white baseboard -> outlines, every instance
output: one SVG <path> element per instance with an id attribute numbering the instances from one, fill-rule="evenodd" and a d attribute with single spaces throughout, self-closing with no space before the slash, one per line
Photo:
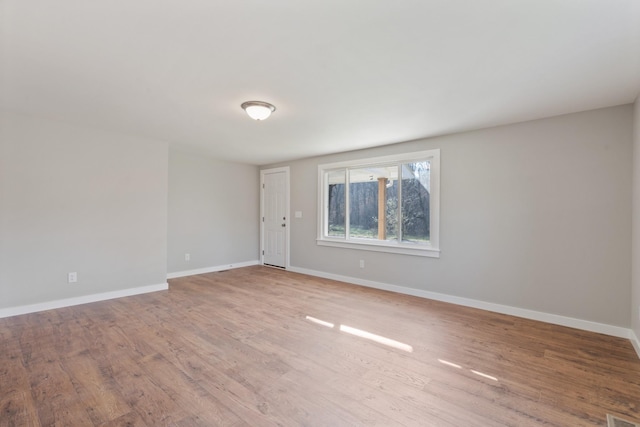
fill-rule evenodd
<path id="1" fill-rule="evenodd" d="M 112 299 L 147 293 L 159 291 L 168 289 L 168 285 L 166 282 L 161 284 L 145 286 L 101 293 L 63 299 L 40 303 L 0 309 L 0 318 L 4 318 L 24 314 L 72 306 Z"/>
<path id="2" fill-rule="evenodd" d="M 584 320 L 515 307 L 455 296 L 405 287 L 340 275 L 291 266 L 290 271 L 325 278 L 363 286 L 445 302 L 524 318 L 599 333 L 622 338 L 629 339 L 632 331 L 626 328 Z M 638 347 L 635 348 L 640 357 Z"/>
<path id="3" fill-rule="evenodd" d="M 203 268 L 167 273 L 167 279 L 172 279 L 182 277 L 189 276 L 214 272 L 225 270 L 238 268 L 251 266 L 260 264 L 260 260 L 253 260 L 255 261 L 250 261 L 235 263 Z"/>
<path id="4" fill-rule="evenodd" d="M 629 333 L 629 338 L 639 358 L 640 358 L 640 341 L 632 329 Z"/>

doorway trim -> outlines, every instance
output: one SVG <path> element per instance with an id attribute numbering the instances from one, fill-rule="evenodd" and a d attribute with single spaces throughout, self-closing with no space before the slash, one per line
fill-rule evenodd
<path id="1" fill-rule="evenodd" d="M 286 198 L 285 202 L 286 216 L 285 225 L 285 270 L 290 269 L 290 227 L 291 223 L 290 212 L 290 166 L 285 166 L 283 167 L 264 169 L 260 170 L 260 215 L 259 219 L 260 225 L 260 246 L 259 250 L 260 256 L 260 263 L 264 266 L 264 234 L 265 230 L 264 223 L 264 218 L 265 200 L 264 196 L 265 190 L 264 186 L 265 180 L 265 175 L 272 173 L 276 173 L 285 172 L 285 194 Z"/>

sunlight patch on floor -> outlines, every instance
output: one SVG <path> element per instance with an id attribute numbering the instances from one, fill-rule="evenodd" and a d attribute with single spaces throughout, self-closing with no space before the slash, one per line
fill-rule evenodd
<path id="1" fill-rule="evenodd" d="M 310 316 L 306 316 L 305 319 L 317 324 L 320 325 L 331 328 L 335 327 L 334 326 L 334 324 L 329 322 L 324 321 Z"/>
<path id="2" fill-rule="evenodd" d="M 498 381 L 498 379 L 497 378 L 481 372 L 474 370 L 469 370 L 473 373 L 480 376 L 494 381 Z"/>
<path id="3" fill-rule="evenodd" d="M 413 346 L 378 335 L 365 331 L 344 325 L 340 325 L 339 329 L 343 332 L 379 343 L 385 345 L 408 352 L 413 352 Z"/>
<path id="4" fill-rule="evenodd" d="M 469 371 L 476 375 L 480 376 L 484 378 L 492 380 L 497 382 L 499 380 L 495 377 L 476 370 L 470 369 L 469 370 Z M 442 359 L 437 359 L 439 362 L 445 365 L 458 369 L 462 369 L 462 366 Z"/>
<path id="5" fill-rule="evenodd" d="M 408 352 L 413 352 L 413 347 L 407 344 L 369 332 L 348 326 L 340 324 L 338 329 L 342 332 L 376 342 L 397 349 Z M 334 323 L 326 321 L 310 316 L 305 316 L 305 319 L 313 323 L 330 328 L 334 328 Z"/>
<path id="6" fill-rule="evenodd" d="M 438 360 L 439 362 L 448 366 L 454 367 L 455 368 L 460 369 L 462 368 L 461 366 L 445 360 L 439 359 Z"/>

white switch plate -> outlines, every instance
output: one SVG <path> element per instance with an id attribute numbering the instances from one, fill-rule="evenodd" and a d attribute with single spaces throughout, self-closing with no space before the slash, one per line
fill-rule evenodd
<path id="1" fill-rule="evenodd" d="M 75 283 L 78 281 L 78 277 L 77 272 L 71 272 L 69 273 L 68 274 L 68 283 Z"/>
<path id="2" fill-rule="evenodd" d="M 302 218 L 303 216 L 303 215 L 302 211 L 295 211 L 294 215 L 296 219 L 297 218 Z"/>
<path id="3" fill-rule="evenodd" d="M 359 264 L 360 268 L 364 268 L 365 265 L 364 260 L 360 260 Z"/>
<path id="4" fill-rule="evenodd" d="M 190 253 L 185 253 L 185 261 L 190 261 Z"/>

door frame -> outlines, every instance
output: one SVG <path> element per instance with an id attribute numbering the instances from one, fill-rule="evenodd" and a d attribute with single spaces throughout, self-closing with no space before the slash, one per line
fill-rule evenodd
<path id="1" fill-rule="evenodd" d="M 285 268 L 287 271 L 290 267 L 290 227 L 291 223 L 290 212 L 290 167 L 288 166 L 275 168 L 260 170 L 260 216 L 259 220 L 260 224 L 260 246 L 259 250 L 260 256 L 260 263 L 264 265 L 264 211 L 265 175 L 273 173 L 285 172 L 285 208 L 286 212 L 285 229 Z"/>

